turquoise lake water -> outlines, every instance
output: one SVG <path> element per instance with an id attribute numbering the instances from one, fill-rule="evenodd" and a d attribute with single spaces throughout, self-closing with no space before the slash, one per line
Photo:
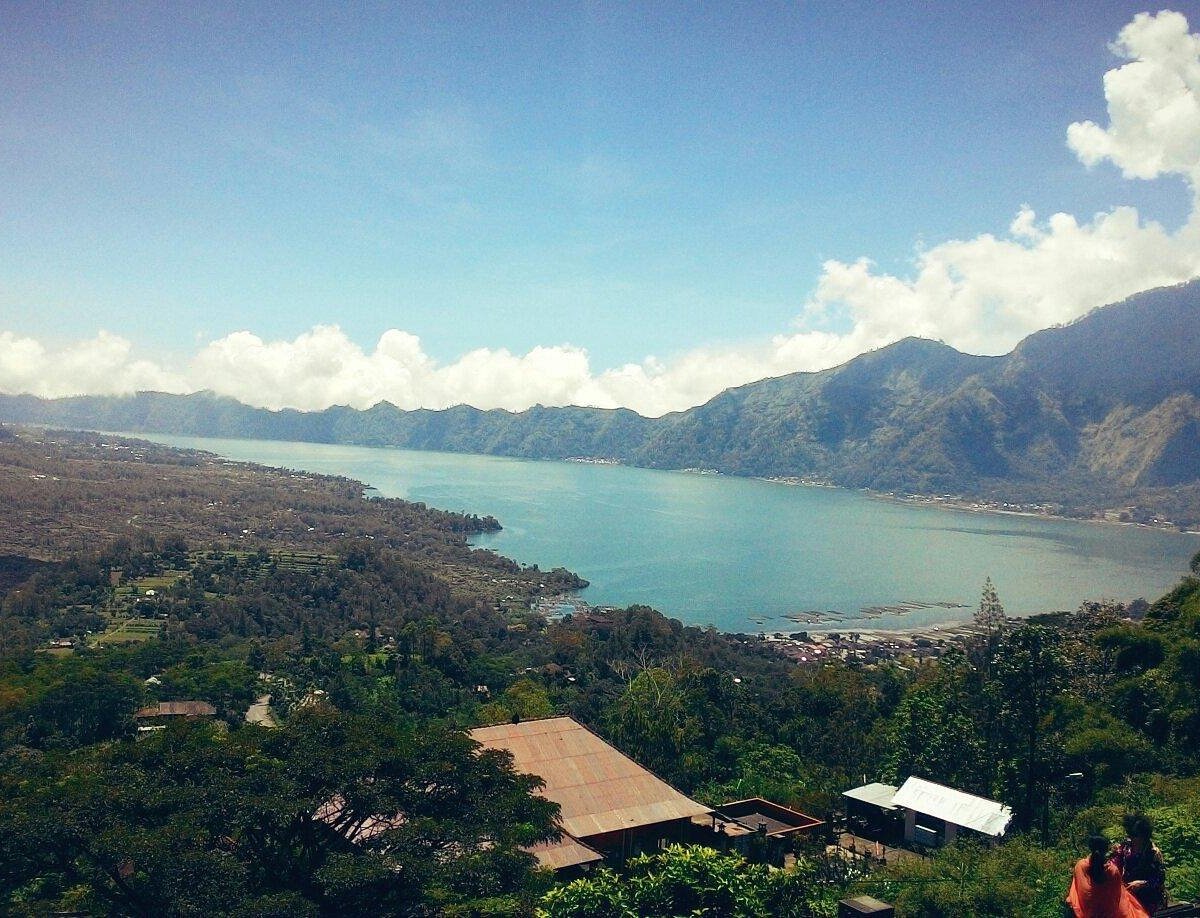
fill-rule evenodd
<path id="1" fill-rule="evenodd" d="M 782 616 L 810 610 L 837 612 L 842 618 L 821 628 L 909 628 L 970 618 L 985 577 L 991 577 L 1009 615 L 1077 608 L 1084 599 L 1155 599 L 1177 582 L 1200 545 L 1200 536 L 1151 529 L 943 509 L 898 503 L 852 491 L 792 486 L 758 480 L 573 463 L 319 444 L 138 435 L 165 444 L 204 449 L 232 459 L 355 478 L 377 488 L 382 496 L 406 498 L 444 509 L 496 516 L 505 529 L 474 541 L 524 563 L 567 567 L 592 582 L 581 597 L 594 604 L 647 604 L 691 624 L 713 624 L 726 631 L 813 631 Z M 861 609 L 907 601 L 961 603 L 969 608 L 927 608 L 900 615 L 864 616 Z"/>

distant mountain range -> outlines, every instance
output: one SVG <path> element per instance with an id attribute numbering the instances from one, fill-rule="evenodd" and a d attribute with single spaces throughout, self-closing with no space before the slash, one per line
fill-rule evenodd
<path id="1" fill-rule="evenodd" d="M 404 411 L 385 401 L 363 411 L 338 406 L 317 412 L 259 410 L 211 393 L 176 395 L 146 392 L 124 397 L 80 397 L 52 400 L 0 394 L 0 420 L 94 429 L 368 445 L 553 459 L 602 458 L 645 467 L 714 470 L 730 474 L 791 478 L 914 495 L 938 495 L 1039 506 L 1048 512 L 1200 525 L 1200 281 L 1154 290 L 1094 311 L 1073 323 L 1032 334 L 1005 357 L 966 356 L 941 342 L 909 338 L 827 370 L 772 378 L 727 390 L 700 406 L 651 420 L 628 410 L 535 407 L 519 413 L 459 406 L 443 410 Z"/>

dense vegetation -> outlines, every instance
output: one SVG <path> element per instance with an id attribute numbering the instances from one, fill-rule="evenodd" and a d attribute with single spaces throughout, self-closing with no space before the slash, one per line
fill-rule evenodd
<path id="1" fill-rule="evenodd" d="M 170 914 L 220 915 L 423 914 L 476 908 L 500 889 L 515 895 L 532 882 L 532 857 L 518 848 L 552 835 L 553 805 L 534 795 L 537 779 L 515 774 L 506 756 L 478 753 L 463 733 L 380 713 L 362 717 L 316 709 L 295 714 L 282 728 L 224 731 L 207 724 L 180 724 L 136 742 L 101 743 L 47 755 L 19 749 L 19 771 L 5 770 L 7 804 L 0 812 L 0 879 L 8 891 L 7 909 L 35 911 L 46 899 L 81 910 L 147 916 Z"/>
<path id="2" fill-rule="evenodd" d="M 605 457 L 647 467 L 714 469 L 740 475 L 809 477 L 847 486 L 914 494 L 947 494 L 1042 507 L 1057 514 L 1089 516 L 1102 510 L 1134 521 L 1200 525 L 1200 357 L 1192 344 L 1200 318 L 1200 280 L 1177 287 L 1152 291 L 1101 309 L 1068 326 L 1036 332 L 1005 357 L 971 357 L 937 342 L 909 339 L 820 373 L 799 373 L 731 389 L 696 408 L 650 420 L 627 410 L 537 407 L 518 413 L 458 406 L 442 411 L 405 411 L 385 402 L 363 412 L 341 407 L 311 413 L 257 410 L 207 393 L 185 396 L 144 393 L 128 398 L 81 398 L 44 401 L 26 396 L 0 396 L 0 419 L 119 430 L 395 446 L 540 458 Z"/>
<path id="3" fill-rule="evenodd" d="M 63 908 L 91 914 L 246 914 L 666 915 L 706 907 L 732 914 L 829 915 L 838 895 L 861 889 L 898 902 L 904 915 L 1054 915 L 1083 833 L 1117 826 L 1126 808 L 1144 809 L 1155 819 L 1173 894 L 1200 897 L 1200 578 L 1189 576 L 1134 623 L 1104 605 L 1011 627 L 934 663 L 797 667 L 751 638 L 684 626 L 644 607 L 549 622 L 528 612 L 530 598 L 576 583 L 570 574 L 524 569 L 466 544 L 473 520 L 392 501 L 365 501 L 355 482 L 273 472 L 102 438 L 27 433 L 3 442 L 3 485 L 13 504 L 0 628 L 0 911 L 33 915 Z M 993 850 L 956 845 L 926 861 L 869 874 L 809 850 L 786 875 L 703 850 L 675 849 L 555 890 L 520 847 L 552 833 L 553 812 L 503 754 L 476 755 L 463 727 L 569 712 L 683 790 L 711 803 L 758 794 L 825 816 L 842 790 L 863 780 L 916 774 L 1008 801 L 1017 813 L 1010 841 Z M 135 711 L 145 703 L 207 700 L 218 713 L 136 739 Z M 245 709 L 268 692 L 281 726 L 271 730 L 245 722 Z M 300 513 L 303 526 L 270 524 Z"/>

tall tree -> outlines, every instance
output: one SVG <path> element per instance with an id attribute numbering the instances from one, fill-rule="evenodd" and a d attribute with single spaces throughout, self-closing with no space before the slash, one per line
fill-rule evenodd
<path id="1" fill-rule="evenodd" d="M 1055 701 L 1065 681 L 1065 668 L 1057 635 L 1049 629 L 1033 625 L 1022 625 L 1002 642 L 993 673 L 1002 699 L 1000 711 L 1001 748 L 994 750 L 996 760 L 1007 774 L 1003 783 L 1007 785 L 1008 801 L 1015 803 L 1017 822 L 1026 827 L 1034 826 L 1053 782 L 1055 771 L 1061 763 L 1063 749 L 1052 741 L 1050 717 Z"/>
<path id="2" fill-rule="evenodd" d="M 983 586 L 980 604 L 974 616 L 974 623 L 980 627 L 988 638 L 1003 634 L 1007 624 L 1005 612 L 992 581 L 988 576 Z"/>
<path id="3" fill-rule="evenodd" d="M 685 751 L 700 733 L 700 725 L 687 709 L 684 695 L 675 676 L 663 668 L 649 668 L 641 671 L 633 678 L 610 712 L 608 724 L 613 740 L 626 753 L 663 777 L 677 781 L 681 778 L 681 760 Z"/>

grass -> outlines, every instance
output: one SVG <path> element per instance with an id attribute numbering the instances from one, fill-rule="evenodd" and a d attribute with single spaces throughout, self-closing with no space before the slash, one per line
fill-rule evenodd
<path id="1" fill-rule="evenodd" d="M 134 589 L 144 595 L 145 591 L 149 589 L 160 590 L 165 590 L 187 575 L 187 571 L 169 570 L 157 575 L 139 578 L 133 581 L 131 585 Z"/>

